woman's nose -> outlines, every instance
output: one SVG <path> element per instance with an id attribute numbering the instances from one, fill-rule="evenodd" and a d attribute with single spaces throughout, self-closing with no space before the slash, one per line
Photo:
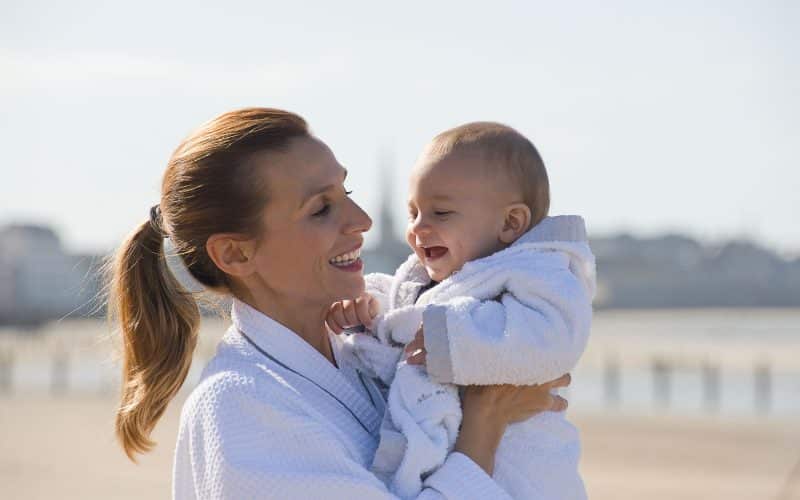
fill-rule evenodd
<path id="1" fill-rule="evenodd" d="M 372 220 L 366 212 L 357 204 L 351 200 L 353 209 L 348 222 L 345 232 L 349 234 L 354 233 L 361 233 L 366 232 L 372 227 Z"/>

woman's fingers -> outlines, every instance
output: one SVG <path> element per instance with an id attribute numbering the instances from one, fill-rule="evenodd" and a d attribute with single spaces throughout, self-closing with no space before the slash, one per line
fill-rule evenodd
<path id="1" fill-rule="evenodd" d="M 421 349 L 417 349 L 409 353 L 408 357 L 406 358 L 406 362 L 411 365 L 426 365 L 426 352 L 424 348 Z"/>
<path id="2" fill-rule="evenodd" d="M 571 375 L 568 373 L 556 379 L 545 383 L 541 385 L 551 388 L 556 388 L 565 387 L 569 386 L 571 382 Z"/>
<path id="3" fill-rule="evenodd" d="M 415 344 L 411 343 L 406 346 L 405 351 L 405 360 L 408 364 L 415 365 L 422 365 L 426 364 L 426 351 L 423 345 Z"/>
<path id="4" fill-rule="evenodd" d="M 565 411 L 568 406 L 568 401 L 560 396 L 553 396 L 553 401 L 549 411 L 558 412 Z"/>
<path id="5" fill-rule="evenodd" d="M 562 397 L 551 393 L 552 389 L 548 386 L 556 381 L 545 384 L 529 386 L 510 386 L 510 390 L 515 391 L 518 396 L 519 406 L 509 411 L 509 422 L 516 422 L 524 420 L 539 413 L 548 411 L 559 412 L 566 410 L 568 406 L 568 401 Z M 560 377 L 557 383 L 562 385 L 570 382 L 564 377 Z"/>
<path id="6" fill-rule="evenodd" d="M 426 363 L 426 352 L 424 344 L 424 335 L 422 325 L 417 332 L 413 341 L 406 345 L 404 351 L 406 355 L 406 363 L 414 365 L 422 365 Z"/>

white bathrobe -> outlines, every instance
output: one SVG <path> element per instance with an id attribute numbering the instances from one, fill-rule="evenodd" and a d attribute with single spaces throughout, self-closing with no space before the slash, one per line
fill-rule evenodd
<path id="1" fill-rule="evenodd" d="M 596 282 L 594 257 L 588 245 L 583 220 L 577 216 L 548 217 L 506 249 L 492 255 L 466 263 L 462 269 L 435 286 L 419 293 L 431 280 L 414 254 L 392 276 L 377 274 L 367 275 L 367 290 L 380 301 L 384 313 L 375 320 L 372 334 L 351 334 L 346 340 L 358 358 L 363 370 L 389 383 L 388 408 L 381 427 L 381 440 L 372 468 L 399 497 L 412 498 L 420 492 L 425 478 L 439 469 L 454 445 L 462 417 L 456 384 L 536 384 L 550 381 L 572 370 L 585 348 L 589 335 Z M 582 499 L 587 496 L 577 469 L 580 452 L 579 434 L 562 413 L 544 412 L 522 423 L 510 425 L 497 452 L 494 478 L 515 499 Z M 427 369 L 398 362 L 402 346 L 412 340 L 421 322 L 424 326 Z"/>
<path id="2" fill-rule="evenodd" d="M 379 438 L 379 428 L 385 407 L 379 390 L 372 380 L 355 371 L 353 355 L 341 338 L 332 334 L 330 338 L 338 368 L 292 331 L 242 302 L 234 300 L 232 308 L 232 325 L 219 344 L 216 354 L 204 371 L 200 381 L 185 403 L 181 416 L 173 471 L 173 497 L 180 500 L 197 499 L 396 499 L 369 469 Z M 461 453 L 451 453 L 440 468 L 425 480 L 418 499 L 509 499 L 506 493 L 477 464 Z"/>

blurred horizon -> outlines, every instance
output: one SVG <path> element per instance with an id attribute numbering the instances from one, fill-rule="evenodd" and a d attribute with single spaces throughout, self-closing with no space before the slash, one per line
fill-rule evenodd
<path id="1" fill-rule="evenodd" d="M 597 239 L 631 238 L 642 240 L 655 240 L 674 237 L 692 239 L 705 248 L 721 248 L 728 244 L 739 243 L 752 245 L 774 254 L 783 260 L 790 261 L 800 259 L 800 246 L 795 250 L 787 250 L 747 234 L 735 234 L 710 238 L 699 237 L 689 231 L 674 230 L 666 228 L 660 230 L 642 231 L 630 231 L 622 228 L 606 232 L 589 234 L 590 238 Z M 26 219 L 16 220 L 6 220 L 0 219 L 0 230 L 15 227 L 38 227 L 52 229 L 62 238 L 61 242 L 64 250 L 72 254 L 83 255 L 107 255 L 113 253 L 118 246 L 122 244 L 124 236 L 118 241 L 107 247 L 99 246 L 76 245 L 69 240 L 57 224 L 49 223 L 45 220 Z M 368 250 L 376 249 L 380 244 L 380 223 L 375 221 L 371 230 L 366 234 L 364 248 Z M 395 230 L 393 239 L 402 245 L 404 241 L 402 231 Z M 378 218 L 372 213 L 368 213 L 374 219 Z M 144 222 L 147 217 L 143 217 L 140 222 Z M 394 226 L 404 228 L 403 224 Z M 129 230 L 133 231 L 134 227 Z"/>
<path id="2" fill-rule="evenodd" d="M 594 309 L 765 308 L 800 308 L 800 258 L 787 259 L 756 242 L 736 240 L 708 246 L 684 235 L 676 234 L 645 238 L 622 234 L 608 237 L 590 237 L 589 242 L 595 257 L 597 272 L 597 292 L 593 301 Z M 0 326 L 18 324 L 41 325 L 49 321 L 80 317 L 97 317 L 105 312 L 105 267 L 111 252 L 75 253 L 65 247 L 57 230 L 48 226 L 0 224 Z M 379 239 L 363 249 L 361 255 L 366 273 L 379 272 L 392 274 L 411 252 L 405 242 L 397 236 L 390 203 L 387 198 L 375 218 L 382 228 Z M 191 275 L 167 238 L 165 248 L 169 268 L 188 291 L 203 292 L 203 288 Z"/>

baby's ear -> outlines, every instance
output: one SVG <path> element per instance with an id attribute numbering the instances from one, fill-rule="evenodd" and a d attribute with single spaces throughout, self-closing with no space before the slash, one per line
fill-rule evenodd
<path id="1" fill-rule="evenodd" d="M 523 203 L 515 203 L 505 207 L 505 214 L 503 226 L 499 237 L 502 242 L 506 244 L 511 244 L 528 230 L 531 220 L 531 212 L 529 207 Z"/>

